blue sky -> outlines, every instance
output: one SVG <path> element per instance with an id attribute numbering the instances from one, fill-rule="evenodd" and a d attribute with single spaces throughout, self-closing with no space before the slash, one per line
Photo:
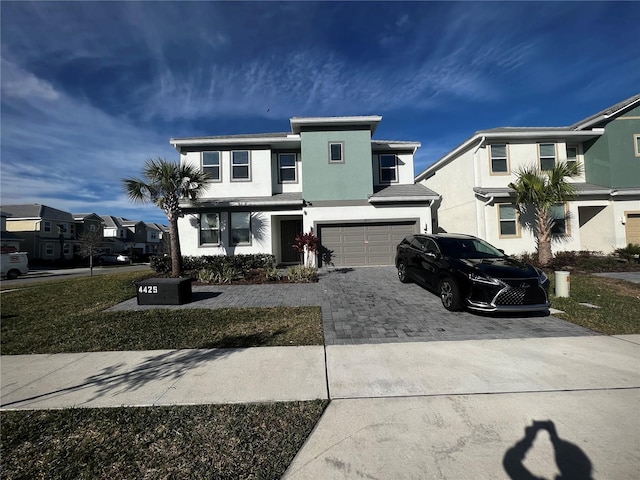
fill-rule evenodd
<path id="1" fill-rule="evenodd" d="M 121 178 L 138 175 L 146 159 L 160 156 L 177 161 L 178 153 L 167 143 L 171 137 L 288 131 L 291 116 L 382 115 L 383 119 L 374 138 L 419 141 L 423 144 L 416 156 L 416 174 L 479 130 L 502 126 L 566 126 L 640 92 L 640 43 L 637 32 L 640 2 L 93 2 L 1 2 L 1 204 L 40 203 L 73 212 L 92 212 L 167 223 L 161 210 L 129 203 L 121 188 Z"/>

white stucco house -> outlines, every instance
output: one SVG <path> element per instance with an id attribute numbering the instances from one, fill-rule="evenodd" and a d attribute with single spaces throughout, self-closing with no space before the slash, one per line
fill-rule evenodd
<path id="1" fill-rule="evenodd" d="M 426 187 L 414 183 L 414 154 L 420 146 L 418 142 L 377 140 L 372 138 L 382 118 L 378 116 L 351 116 L 347 117 L 295 117 L 290 119 L 291 132 L 170 139 L 180 155 L 180 162 L 203 170 L 211 176 L 201 199 L 196 204 L 185 200 L 182 206 L 186 215 L 178 221 L 182 255 L 222 255 L 260 253 L 274 254 L 279 264 L 299 262 L 298 254 L 292 247 L 296 234 L 313 231 L 320 241 L 323 253 L 319 259 L 319 266 L 393 265 L 396 246 L 405 235 L 431 229 L 431 204 L 439 197 Z"/>
<path id="2" fill-rule="evenodd" d="M 479 131 L 415 177 L 415 181 L 440 195 L 434 211 L 434 230 L 472 234 L 482 238 L 511 254 L 536 251 L 535 235 L 532 229 L 533 215 L 519 215 L 514 203 L 514 195 L 508 184 L 516 181 L 516 173 L 521 166 L 535 165 L 543 170 L 551 168 L 557 162 L 580 162 L 584 168 L 582 176 L 573 180 L 578 197 L 564 205 L 554 207 L 555 218 L 553 250 L 584 250 L 608 252 L 631 243 L 640 244 L 640 95 L 636 95 L 568 127 L 501 128 Z"/>

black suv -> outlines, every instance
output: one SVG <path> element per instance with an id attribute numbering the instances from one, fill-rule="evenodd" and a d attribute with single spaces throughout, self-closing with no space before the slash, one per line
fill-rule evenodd
<path id="1" fill-rule="evenodd" d="M 447 310 L 458 311 L 466 308 L 488 312 L 501 311 L 547 311 L 550 305 L 548 297 L 549 281 L 545 273 L 529 264 L 522 263 L 505 255 L 503 251 L 499 250 L 483 240 L 469 235 L 457 234 L 416 234 L 405 238 L 397 247 L 395 263 L 400 281 L 406 283 L 412 280 L 423 285 L 439 294 L 443 305 Z"/>

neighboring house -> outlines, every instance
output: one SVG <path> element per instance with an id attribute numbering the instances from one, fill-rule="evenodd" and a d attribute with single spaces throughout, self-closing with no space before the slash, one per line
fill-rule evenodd
<path id="1" fill-rule="evenodd" d="M 151 223 L 147 223 L 137 220 L 129 220 L 125 218 L 112 216 L 101 216 L 104 227 L 104 237 L 103 250 L 107 253 L 134 253 L 139 255 L 146 254 L 159 254 L 163 252 L 162 243 L 163 236 L 168 227 L 159 224 Z"/>
<path id="2" fill-rule="evenodd" d="M 434 217 L 434 230 L 472 234 L 480 237 L 512 254 L 534 251 L 537 247 L 532 229 L 534 218 L 530 213 L 520 216 L 514 204 L 514 195 L 508 184 L 516 181 L 516 173 L 520 167 L 534 164 L 543 170 L 550 169 L 558 162 L 580 162 L 584 168 L 583 176 L 573 180 L 577 195 L 574 201 L 554 207 L 553 250 L 584 250 L 608 252 L 631 243 L 640 243 L 640 94 L 624 101 L 568 127 L 501 128 L 480 131 L 418 175 L 414 180 L 441 195 Z"/>
<path id="3" fill-rule="evenodd" d="M 45 205 L 36 204 L 28 205 L 5 205 L 1 207 L 2 213 L 6 215 L 6 230 L 24 239 L 20 249 L 27 252 L 30 260 L 46 260 L 71 259 L 73 255 L 73 248 L 76 236 L 76 223 L 71 213 L 62 211 Z"/>
<path id="4" fill-rule="evenodd" d="M 20 251 L 23 239 L 17 235 L 11 232 L 7 231 L 6 224 L 7 214 L 0 212 L 0 240 L 2 252 L 9 252 Z"/>
<path id="5" fill-rule="evenodd" d="M 145 253 L 150 254 L 158 254 L 163 253 L 163 246 L 162 242 L 163 234 L 163 229 L 161 225 L 154 223 L 145 223 L 146 229 L 146 242 Z"/>
<path id="6" fill-rule="evenodd" d="M 103 222 L 102 218 L 98 215 L 94 213 L 74 213 L 72 215 L 76 224 L 76 238 L 80 238 L 85 232 L 97 232 L 103 237 Z"/>
<path id="7" fill-rule="evenodd" d="M 179 221 L 181 251 L 185 255 L 207 255 L 261 253 L 274 254 L 278 263 L 296 263 L 300 258 L 292 246 L 296 235 L 313 229 L 324 250 L 319 262 L 342 266 L 393 264 L 396 246 L 405 235 L 431 229 L 431 203 L 438 198 L 435 193 L 413 181 L 414 154 L 421 145 L 417 142 L 373 140 L 373 136 L 382 116 L 353 116 L 348 117 L 296 117 L 289 119 L 292 132 L 170 139 L 180 154 L 181 162 L 198 168 L 212 176 L 199 203 L 183 203 L 185 214 Z"/>

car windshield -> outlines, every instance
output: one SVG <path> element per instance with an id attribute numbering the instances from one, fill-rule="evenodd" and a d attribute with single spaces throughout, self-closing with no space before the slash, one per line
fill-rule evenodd
<path id="1" fill-rule="evenodd" d="M 456 258 L 473 259 L 496 258 L 505 257 L 504 253 L 494 247 L 488 243 L 482 240 L 474 238 L 439 238 L 438 244 L 444 255 Z"/>

